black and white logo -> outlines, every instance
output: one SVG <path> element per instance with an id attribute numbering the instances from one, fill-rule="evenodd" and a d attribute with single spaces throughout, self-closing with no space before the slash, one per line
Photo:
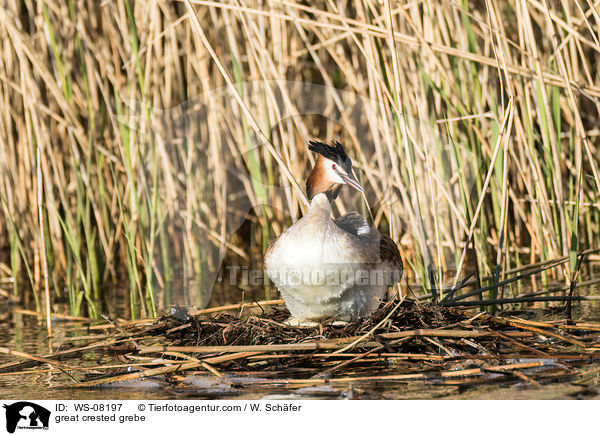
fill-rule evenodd
<path id="1" fill-rule="evenodd" d="M 6 409 L 6 428 L 9 433 L 14 433 L 16 429 L 48 429 L 50 416 L 51 412 L 43 407 L 31 402 L 22 401 L 7 405 L 2 406 Z"/>

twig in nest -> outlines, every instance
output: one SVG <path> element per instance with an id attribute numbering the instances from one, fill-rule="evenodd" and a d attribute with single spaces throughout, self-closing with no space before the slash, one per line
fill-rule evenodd
<path id="1" fill-rule="evenodd" d="M 365 334 L 357 339 L 353 342 L 342 348 L 333 352 L 332 354 L 337 354 L 342 353 L 354 347 L 354 346 L 373 334 L 376 330 L 384 324 L 396 311 L 401 305 L 404 301 L 404 297 L 403 299 L 402 296 L 399 296 L 400 300 L 390 312 L 377 324 L 370 330 Z"/>

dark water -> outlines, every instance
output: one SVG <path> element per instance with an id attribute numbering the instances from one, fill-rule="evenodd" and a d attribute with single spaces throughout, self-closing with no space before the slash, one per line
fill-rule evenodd
<path id="1" fill-rule="evenodd" d="M 271 383 L 267 378 L 300 378 L 303 374 L 275 373 L 226 373 L 227 381 L 198 372 L 186 377 L 174 384 L 159 376 L 139 381 L 115 384 L 101 389 L 79 389 L 69 388 L 74 382 L 67 374 L 53 370 L 44 365 L 21 369 L 21 373 L 0 374 L 0 391 L 4 399 L 194 399 L 256 399 L 260 398 L 281 399 L 526 399 L 571 399 L 575 398 L 600 399 L 600 365 L 597 360 L 582 369 L 593 375 L 583 386 L 566 381 L 535 387 L 526 382 L 504 384 L 493 380 L 493 375 L 465 380 L 432 380 L 425 382 L 372 381 L 343 384 L 310 386 L 277 384 Z M 53 327 L 55 335 L 52 341 L 52 351 L 46 336 L 45 326 L 34 317 L 16 313 L 5 306 L 0 306 L 0 346 L 38 356 L 59 350 L 66 344 L 72 345 L 72 338 L 90 335 L 76 323 L 56 322 Z M 62 361 L 70 367 L 87 368 L 91 372 L 97 367 L 107 365 L 121 365 L 120 371 L 135 370 L 117 356 L 98 351 L 91 351 Z M 578 319 L 596 321 L 600 318 L 600 309 L 597 302 L 578 302 L 574 314 Z M 18 357 L 0 354 L 0 364 L 18 361 Z M 553 367 L 559 368 L 562 363 L 549 360 L 544 370 L 551 371 Z M 382 374 L 394 372 L 394 368 L 378 367 L 373 369 Z M 79 380 L 83 377 L 83 371 L 71 371 L 72 376 Z M 548 320 L 548 310 L 539 315 Z M 540 368 L 522 373 L 531 374 Z"/>

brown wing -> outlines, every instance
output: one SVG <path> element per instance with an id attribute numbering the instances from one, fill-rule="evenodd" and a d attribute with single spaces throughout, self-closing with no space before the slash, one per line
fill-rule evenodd
<path id="1" fill-rule="evenodd" d="M 360 229 L 366 226 L 368 227 L 368 223 L 364 217 L 359 214 L 355 212 L 350 212 L 341 217 L 334 220 L 334 223 L 341 229 L 350 234 L 354 236 L 359 236 L 359 229 Z"/>
<path id="2" fill-rule="evenodd" d="M 380 258 L 382 262 L 387 261 L 400 268 L 404 267 L 402 261 L 398 248 L 396 244 L 389 236 L 382 234 L 380 237 Z"/>

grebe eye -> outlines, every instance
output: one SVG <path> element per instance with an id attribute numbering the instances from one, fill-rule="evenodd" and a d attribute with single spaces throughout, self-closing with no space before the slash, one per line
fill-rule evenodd
<path id="1" fill-rule="evenodd" d="M 332 169 L 335 171 L 337 168 L 337 166 L 334 162 L 332 165 Z"/>

